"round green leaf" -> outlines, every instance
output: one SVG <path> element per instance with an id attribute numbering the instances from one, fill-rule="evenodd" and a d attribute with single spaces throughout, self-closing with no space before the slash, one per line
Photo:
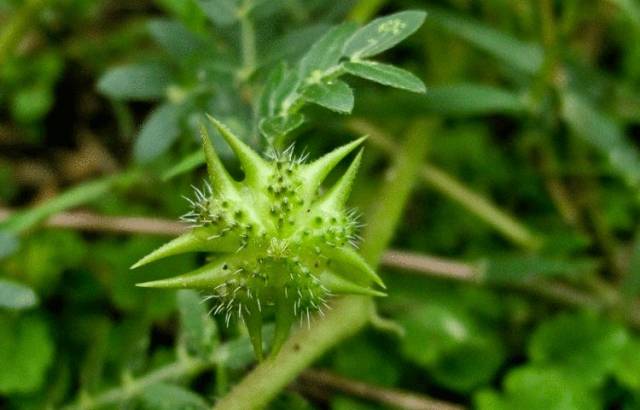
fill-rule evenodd
<path id="1" fill-rule="evenodd" d="M 37 316 L 17 317 L 0 316 L 0 393 L 31 393 L 40 389 L 45 381 L 45 374 L 52 361 L 54 349 L 46 322 Z"/>
<path id="2" fill-rule="evenodd" d="M 588 313 L 565 313 L 543 323 L 534 333 L 528 348 L 530 358 L 535 363 L 546 366 L 553 366 L 576 380 L 591 386 L 599 384 L 614 367 L 622 350 L 628 341 L 628 335 L 625 329 L 621 326 Z"/>

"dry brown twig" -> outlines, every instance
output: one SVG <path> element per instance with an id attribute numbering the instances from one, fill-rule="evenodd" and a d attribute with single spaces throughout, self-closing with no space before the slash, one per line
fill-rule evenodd
<path id="1" fill-rule="evenodd" d="M 327 398 L 325 393 L 326 389 L 334 390 L 369 401 L 371 401 L 391 406 L 393 408 L 408 410 L 461 410 L 465 408 L 461 405 L 434 399 L 429 397 L 398 389 L 387 388 L 358 381 L 351 379 L 323 370 L 310 369 L 303 372 L 298 379 L 295 387 L 302 391 L 317 395 L 318 391 L 322 390 L 323 399 Z"/>
<path id="2" fill-rule="evenodd" d="M 176 236 L 187 231 L 187 226 L 180 222 L 161 218 L 109 216 L 82 211 L 58 213 L 50 218 L 43 224 L 48 227 L 74 229 L 95 232 L 127 233 Z M 487 284 L 479 265 L 432 256 L 397 250 L 387 250 L 382 259 L 382 265 L 426 276 L 474 284 Z M 604 301 L 594 295 L 561 283 L 537 280 L 508 285 L 511 288 L 571 306 L 592 308 L 598 310 L 603 310 L 612 307 L 610 301 Z M 628 310 L 626 317 L 629 322 L 636 327 L 640 327 L 640 307 L 636 303 Z M 14 211 L 0 208 L 0 222 L 12 215 Z"/>

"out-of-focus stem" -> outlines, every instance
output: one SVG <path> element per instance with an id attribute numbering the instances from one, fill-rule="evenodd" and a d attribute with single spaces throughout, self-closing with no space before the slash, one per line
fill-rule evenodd
<path id="1" fill-rule="evenodd" d="M 250 16 L 252 5 L 252 0 L 246 0 L 241 8 L 239 12 L 239 17 L 241 40 L 242 68 L 239 73 L 241 81 L 246 81 L 251 75 L 255 69 L 256 65 L 256 58 L 255 29 Z"/>
<path id="2" fill-rule="evenodd" d="M 300 384 L 304 387 L 319 387 L 324 389 L 328 388 L 337 390 L 353 396 L 388 405 L 394 408 L 409 410 L 463 410 L 464 406 L 452 403 L 437 400 L 410 392 L 371 385 L 356 380 L 352 380 L 323 370 L 307 370 L 300 376 Z"/>
<path id="3" fill-rule="evenodd" d="M 488 224 L 492 226 L 507 238 L 517 245 L 526 249 L 536 249 L 540 244 L 540 240 L 526 227 L 512 216 L 500 209 L 483 196 L 473 191 L 452 176 L 435 166 L 428 163 L 422 167 L 420 173 L 421 179 L 428 185 L 453 200 Z M 368 135 L 370 142 L 389 154 L 393 154 L 397 148 L 392 139 L 388 137 L 384 131 L 365 120 L 359 119 L 354 119 L 347 122 L 347 126 L 352 130 L 359 133 Z"/>

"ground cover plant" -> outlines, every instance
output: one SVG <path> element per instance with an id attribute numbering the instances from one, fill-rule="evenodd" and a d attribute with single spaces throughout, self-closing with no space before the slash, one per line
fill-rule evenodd
<path id="1" fill-rule="evenodd" d="M 635 409 L 640 407 L 640 244 L 637 233 L 640 163 L 637 140 L 640 120 L 640 4 L 626 0 L 360 0 L 179 0 L 111 1 L 103 0 L 0 0 L 0 409 L 383 409 Z"/>

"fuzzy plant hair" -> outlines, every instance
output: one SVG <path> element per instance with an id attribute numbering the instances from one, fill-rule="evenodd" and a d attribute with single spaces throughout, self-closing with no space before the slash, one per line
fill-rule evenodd
<path id="1" fill-rule="evenodd" d="M 363 142 L 361 138 L 339 148 L 308 164 L 301 158 L 296 158 L 291 149 L 265 160 L 215 119 L 208 117 L 236 155 L 244 173 L 244 179 L 238 182 L 230 176 L 217 155 L 204 128 L 202 138 L 209 179 L 203 190 L 196 190 L 194 198 L 190 200 L 193 209 L 182 218 L 191 226 L 190 231 L 162 246 L 141 259 L 132 268 L 139 267 L 166 257 L 187 252 L 207 252 L 211 254 L 210 262 L 193 271 L 171 278 L 138 284 L 143 287 L 164 288 L 188 288 L 200 290 L 215 303 L 213 314 L 224 314 L 227 324 L 233 315 L 245 322 L 257 358 L 262 358 L 262 332 L 263 318 L 274 317 L 275 332 L 272 344 L 272 355 L 277 352 L 286 339 L 296 318 L 305 318 L 308 322 L 313 313 L 322 311 L 330 296 L 344 294 L 383 296 L 382 292 L 371 287 L 372 283 L 384 288 L 382 280 L 355 250 L 357 223 L 354 213 L 345 206 L 361 159 L 361 149 L 347 170 L 332 187 L 322 193 L 321 185 L 332 169 Z"/>

